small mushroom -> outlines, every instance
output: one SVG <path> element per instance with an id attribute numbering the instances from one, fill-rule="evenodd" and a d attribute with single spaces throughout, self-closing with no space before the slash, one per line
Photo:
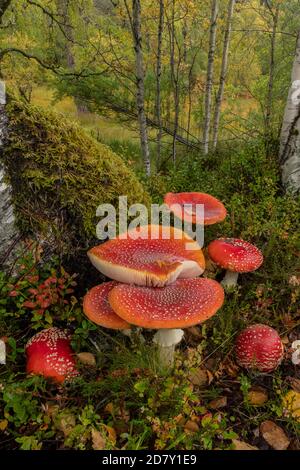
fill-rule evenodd
<path id="1" fill-rule="evenodd" d="M 205 278 L 195 278 L 193 279 L 181 279 L 163 288 L 151 288 L 120 284 L 113 288 L 109 294 L 109 302 L 118 315 L 126 321 L 137 326 L 158 330 L 154 337 L 154 341 L 158 346 L 161 363 L 170 367 L 173 363 L 175 345 L 179 343 L 183 335 L 181 328 L 189 327 L 203 322 L 215 314 L 222 305 L 224 300 L 224 291 L 220 284 L 213 280 Z"/>
<path id="2" fill-rule="evenodd" d="M 182 220 L 186 220 L 187 222 L 196 223 L 196 205 L 204 205 L 204 225 L 211 225 L 223 221 L 227 214 L 226 208 L 224 206 L 219 200 L 209 194 L 197 192 L 183 192 L 181 193 L 167 193 L 164 198 L 164 203 L 168 206 L 175 216 Z"/>
<path id="3" fill-rule="evenodd" d="M 292 351 L 293 349 L 292 358 L 292 363 L 295 365 L 299 365 L 300 363 L 300 340 L 295 340 L 292 344 Z"/>
<path id="4" fill-rule="evenodd" d="M 269 372 L 275 370 L 282 360 L 284 353 L 284 348 L 279 335 L 276 330 L 266 325 L 260 324 L 256 324 L 248 327 L 241 332 L 237 338 L 235 350 L 236 352 L 236 358 L 239 365 L 248 369 L 256 369 L 262 372 Z"/>
<path id="5" fill-rule="evenodd" d="M 263 262 L 263 256 L 261 252 L 258 248 L 246 241 L 234 238 L 220 238 L 210 243 L 208 247 L 208 253 L 211 259 L 218 265 L 227 270 L 224 278 L 221 283 L 225 287 L 234 287 L 236 286 L 239 273 L 251 272 L 259 268 Z"/>
<path id="6" fill-rule="evenodd" d="M 28 342 L 25 349 L 27 357 L 27 364 L 26 368 L 27 372 L 31 374 L 42 375 L 48 378 L 51 378 L 57 382 L 61 383 L 68 379 L 78 375 L 72 350 L 70 344 L 70 336 L 64 331 L 55 327 L 51 328 L 42 330 L 31 338 Z"/>
<path id="7" fill-rule="evenodd" d="M 128 232 L 127 239 L 119 238 L 113 239 L 106 242 L 89 250 L 88 255 L 92 263 L 97 269 L 108 277 L 119 282 L 144 286 L 162 287 L 173 282 L 178 278 L 189 278 L 198 276 L 202 274 L 205 268 L 205 260 L 202 252 L 198 244 L 182 231 L 168 226 L 169 234 L 169 239 L 164 237 L 166 233 L 161 226 L 148 225 L 140 229 L 138 238 L 131 238 L 131 232 Z"/>

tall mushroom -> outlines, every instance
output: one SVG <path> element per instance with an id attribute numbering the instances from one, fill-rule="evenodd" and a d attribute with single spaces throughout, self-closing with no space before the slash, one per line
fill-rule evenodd
<path id="1" fill-rule="evenodd" d="M 181 328 L 192 326 L 203 322 L 215 314 L 222 305 L 224 300 L 224 291 L 220 284 L 213 280 L 205 278 L 195 278 L 193 279 L 181 279 L 163 288 L 151 288 L 122 284 L 117 285 L 109 292 L 109 301 L 114 311 L 127 322 L 144 328 L 159 329 L 154 337 L 154 341 L 158 346 L 161 363 L 169 366 L 173 364 L 175 346 L 179 343 L 183 335 Z"/>
<path id="2" fill-rule="evenodd" d="M 101 272 L 110 278 L 125 283 L 131 283 L 144 286 L 162 287 L 173 282 L 178 278 L 190 278 L 198 276 L 202 274 L 205 268 L 205 262 L 203 254 L 197 242 L 192 240 L 190 237 L 180 230 L 169 227 L 169 238 L 164 238 L 165 234 L 164 227 L 149 225 L 141 228 L 139 234 L 139 238 L 132 238 L 129 231 L 126 240 L 121 236 L 106 242 L 89 250 L 88 255 L 93 265 Z"/>
<path id="3" fill-rule="evenodd" d="M 181 193 L 167 193 L 164 198 L 165 203 L 174 214 L 177 217 L 182 220 L 193 223 L 197 223 L 196 205 L 204 205 L 204 225 L 211 225 L 223 221 L 227 214 L 225 206 L 217 199 L 209 194 L 197 192 L 183 192 Z M 184 207 L 188 205 L 192 207 Z"/>
<path id="4" fill-rule="evenodd" d="M 284 353 L 284 348 L 279 335 L 276 330 L 266 325 L 260 324 L 256 324 L 248 327 L 240 333 L 237 339 L 235 348 L 237 361 L 239 365 L 248 369 L 256 369 L 262 372 L 269 372 L 277 368 L 277 367 L 282 361 Z"/>
<path id="5" fill-rule="evenodd" d="M 31 338 L 28 342 L 25 349 L 27 357 L 27 362 L 26 369 L 28 373 L 33 374 L 42 375 L 55 381 L 61 383 L 68 379 L 78 375 L 72 350 L 70 344 L 70 337 L 66 332 L 55 327 L 42 330 Z"/>
<path id="6" fill-rule="evenodd" d="M 208 253 L 211 259 L 218 265 L 227 270 L 224 278 L 221 284 L 225 287 L 232 287 L 236 286 L 239 273 L 251 272 L 259 268 L 263 262 L 263 256 L 260 250 L 250 243 L 240 239 L 234 238 L 220 238 L 210 243 L 208 247 Z"/>

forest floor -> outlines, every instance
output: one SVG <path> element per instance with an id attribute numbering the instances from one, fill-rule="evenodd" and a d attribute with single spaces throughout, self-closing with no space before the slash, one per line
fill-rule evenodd
<path id="1" fill-rule="evenodd" d="M 19 260 L 15 276 L 0 273 L 0 336 L 7 342 L 7 366 L 0 366 L 0 449 L 7 449 L 162 449 L 300 449 L 300 368 L 291 363 L 291 343 L 300 337 L 300 288 L 299 245 L 300 202 L 282 193 L 276 163 L 265 151 L 260 142 L 230 149 L 208 159 L 193 155 L 181 159 L 177 167 L 146 181 L 142 179 L 156 203 L 169 191 L 199 191 L 211 193 L 225 203 L 229 214 L 224 222 L 207 228 L 205 236 L 205 247 L 212 239 L 222 236 L 239 236 L 256 244 L 264 253 L 264 264 L 258 271 L 240 277 L 238 289 L 227 293 L 223 308 L 208 322 L 186 330 L 184 339 L 177 352 L 174 370 L 165 370 L 158 365 L 157 354 L 152 342 L 153 331 L 142 331 L 146 341 L 142 343 L 138 334 L 132 340 L 120 334 L 98 327 L 85 319 L 82 310 L 82 293 L 87 287 L 71 273 L 67 274 L 56 258 L 45 264 L 40 264 L 40 246 L 28 245 Z M 29 338 L 38 330 L 51 325 L 68 328 L 73 334 L 72 345 L 77 355 L 80 375 L 68 383 L 57 385 L 40 377 L 26 376 L 24 347 Z M 241 329 L 255 323 L 264 323 L 278 330 L 285 347 L 284 360 L 277 370 L 264 374 L 239 368 L 235 359 L 235 339 Z M 53 301 L 41 314 L 23 305 L 32 291 L 43 289 L 50 278 L 55 279 L 51 293 Z M 223 272 L 208 259 L 205 276 L 221 280 Z M 99 117 L 98 125 L 112 136 L 120 138 L 120 130 Z M 70 115 L 75 114 L 71 104 L 66 100 L 63 111 L 70 105 Z M 131 132 L 124 129 L 124 140 L 131 136 Z M 291 404 L 287 401 L 292 395 L 297 400 Z"/>

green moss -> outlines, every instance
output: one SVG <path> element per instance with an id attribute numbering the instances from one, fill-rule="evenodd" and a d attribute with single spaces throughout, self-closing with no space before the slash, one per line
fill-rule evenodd
<path id="1" fill-rule="evenodd" d="M 70 122 L 64 117 L 21 102 L 11 98 L 7 106 L 10 127 L 8 144 L 5 149 L 4 157 L 8 175 L 13 189 L 13 197 L 16 209 L 17 221 L 22 232 L 49 238 L 58 251 L 65 255 L 88 246 L 94 237 L 97 222 L 96 209 L 99 204 L 110 203 L 117 206 L 119 195 L 128 195 L 128 204 L 139 203 L 149 204 L 149 197 L 131 170 L 127 168 L 123 160 L 106 146 L 95 141 L 76 125 Z"/>

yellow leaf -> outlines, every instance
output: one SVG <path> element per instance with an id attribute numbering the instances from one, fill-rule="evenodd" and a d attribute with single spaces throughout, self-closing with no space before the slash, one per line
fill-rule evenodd
<path id="1" fill-rule="evenodd" d="M 0 423 L 0 431 L 3 431 L 7 428 L 8 424 L 8 420 L 4 419 L 5 420 L 1 420 Z"/>
<path id="2" fill-rule="evenodd" d="M 100 432 L 93 428 L 91 432 L 92 440 L 92 445 L 94 450 L 104 450 L 105 448 L 106 441 L 105 439 Z"/>
<path id="3" fill-rule="evenodd" d="M 278 450 L 285 450 L 289 447 L 290 442 L 287 436 L 281 427 L 280 428 L 277 424 L 270 420 L 268 420 L 263 422 L 260 426 L 260 432 L 262 436 L 265 440 L 273 449 Z"/>
<path id="4" fill-rule="evenodd" d="M 292 390 L 291 390 L 284 396 L 283 401 L 283 406 L 286 413 L 287 414 L 295 418 L 300 421 L 300 393 L 296 391 Z"/>
<path id="5" fill-rule="evenodd" d="M 248 395 L 248 400 L 251 405 L 256 406 L 261 406 L 265 404 L 268 400 L 268 395 L 266 391 L 266 390 L 261 387 L 258 387 L 254 388 L 254 387 L 249 390 Z"/>
<path id="6" fill-rule="evenodd" d="M 234 450 L 239 451 L 259 450 L 258 448 L 247 443 L 246 442 L 235 439 L 231 441 L 234 445 Z"/>

